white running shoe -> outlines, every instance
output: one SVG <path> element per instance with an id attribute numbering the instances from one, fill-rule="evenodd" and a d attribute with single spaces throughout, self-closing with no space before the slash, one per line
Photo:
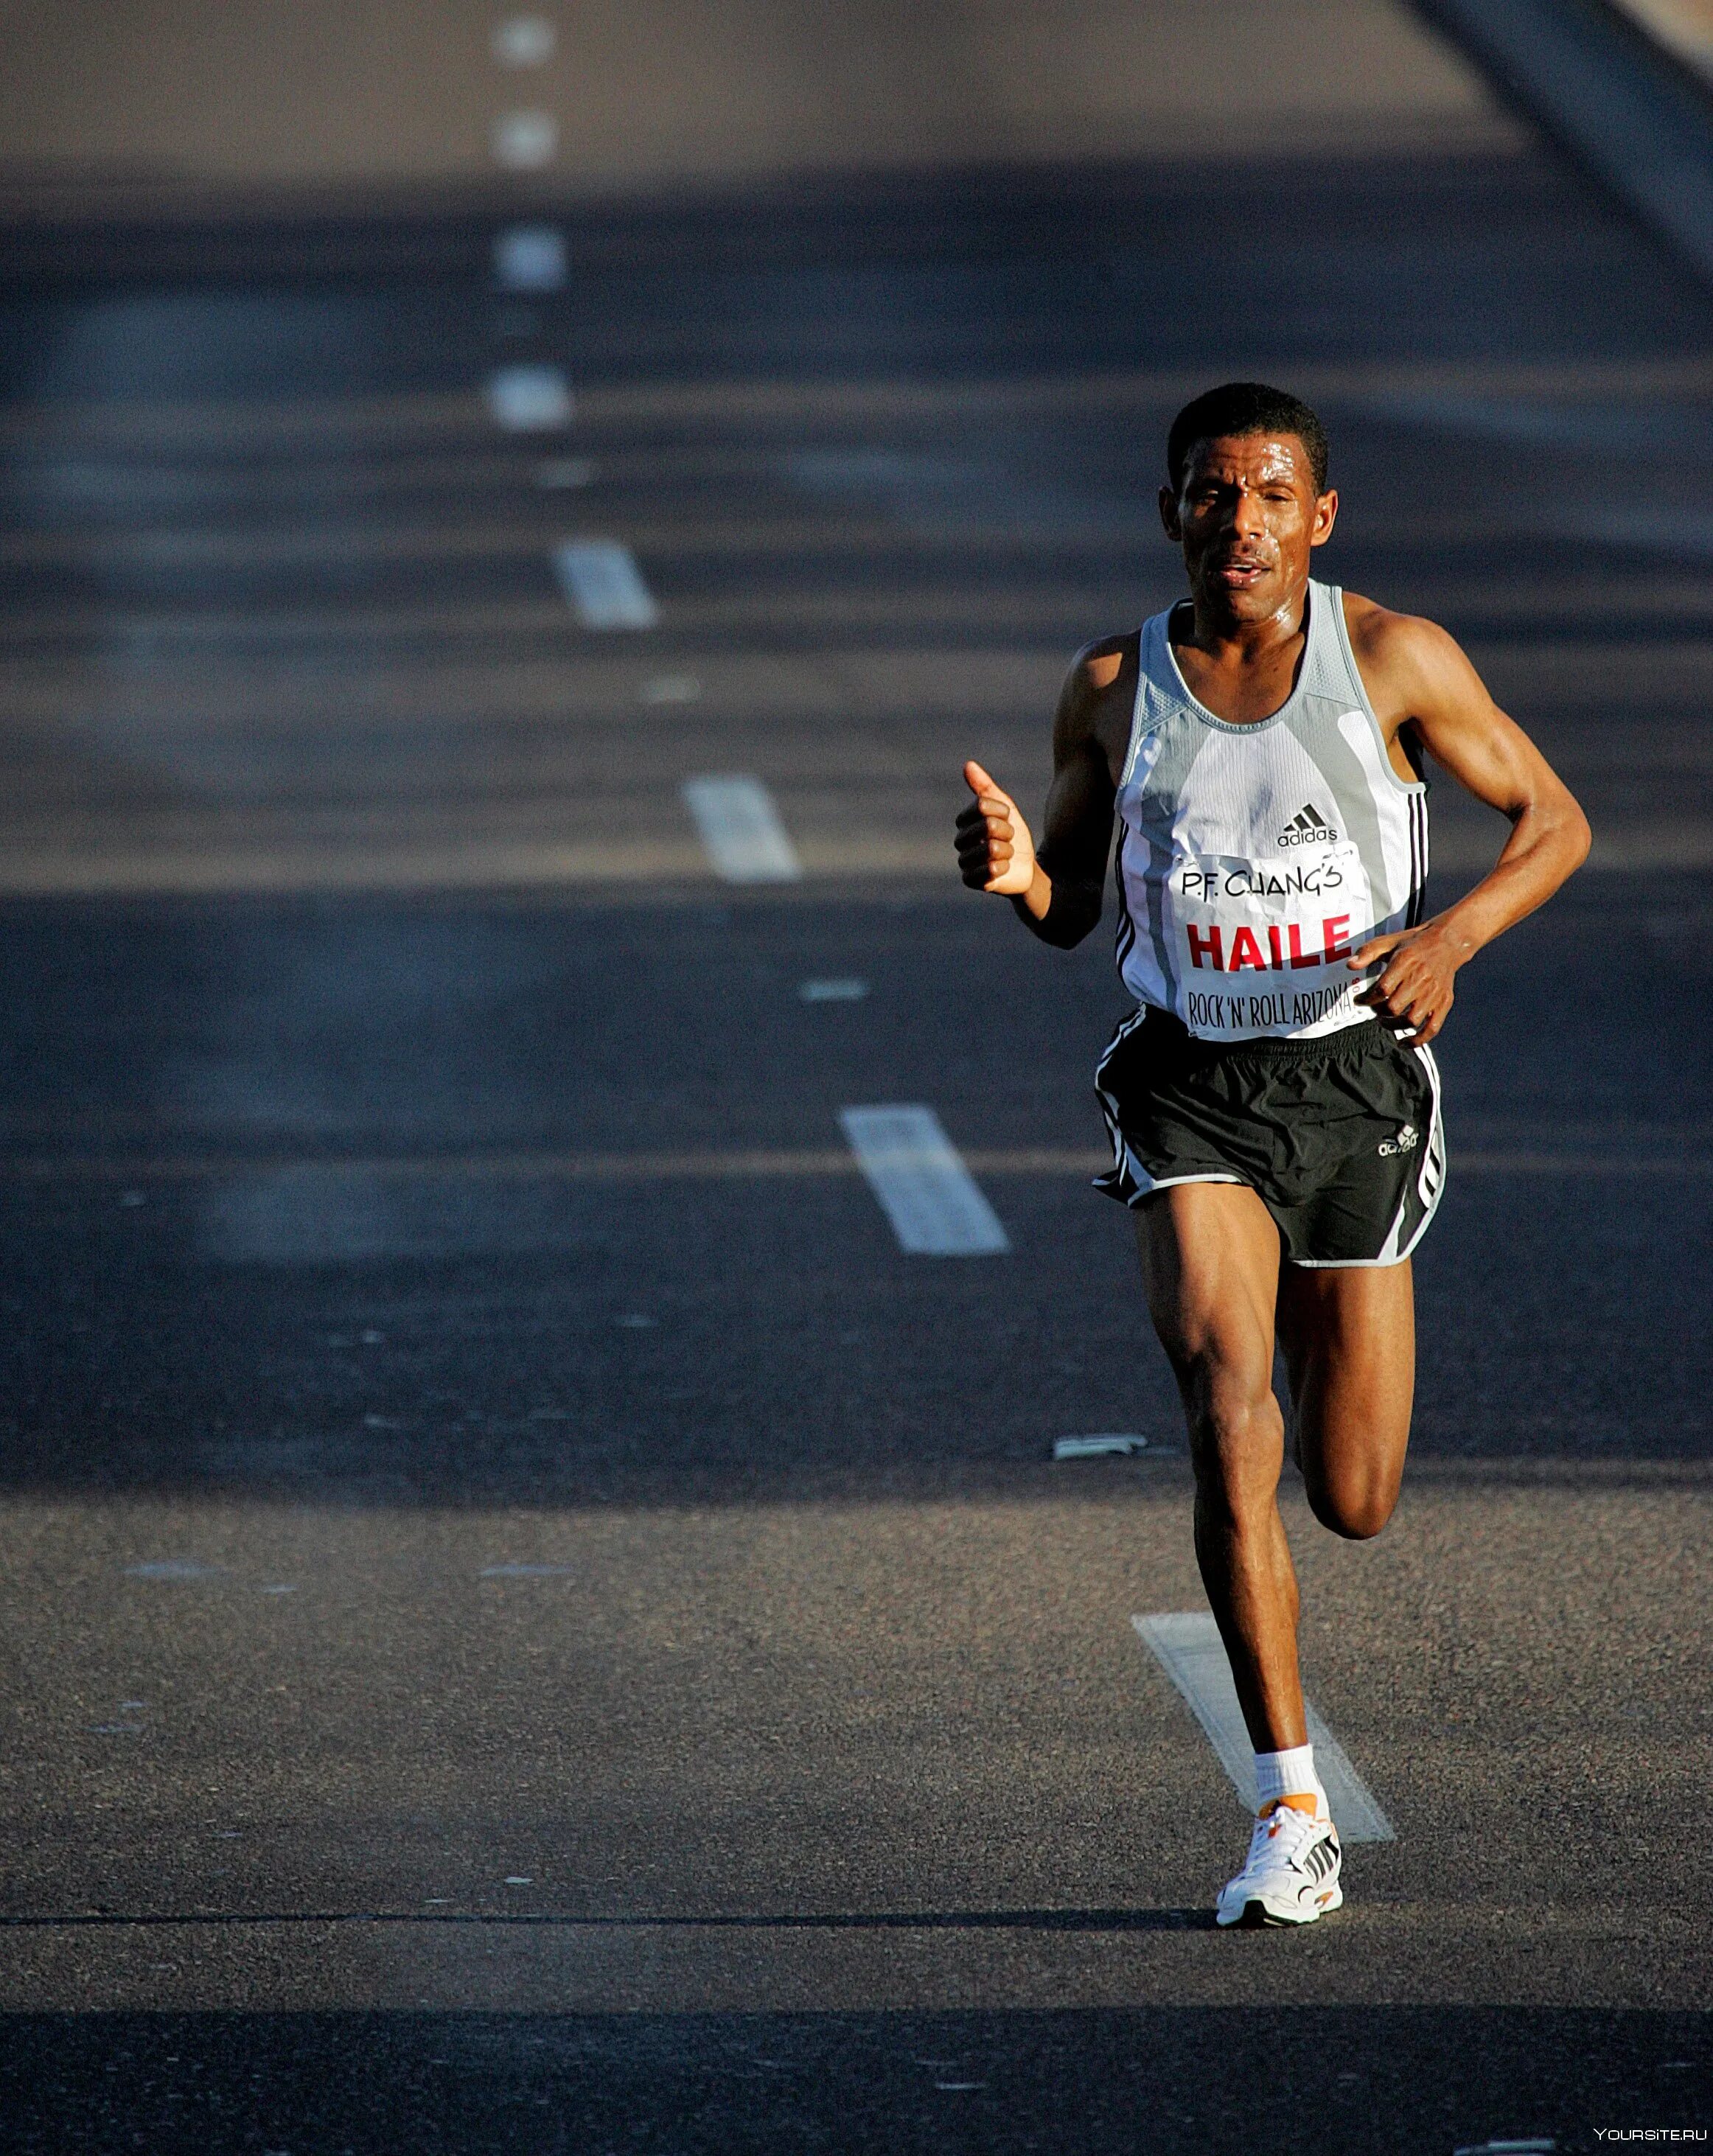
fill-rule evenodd
<path id="1" fill-rule="evenodd" d="M 1290 1925 L 1310 1922 L 1341 1905 L 1340 1844 L 1330 1817 L 1323 1812 L 1313 1816 L 1281 1802 L 1267 1815 L 1257 1819 L 1244 1867 L 1221 1890 L 1216 1907 L 1217 1922 L 1223 1927 L 1239 1924 Z"/>

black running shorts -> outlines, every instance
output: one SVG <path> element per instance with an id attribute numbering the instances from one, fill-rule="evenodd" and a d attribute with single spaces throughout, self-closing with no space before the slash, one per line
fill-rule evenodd
<path id="1" fill-rule="evenodd" d="M 1112 1140 L 1116 1165 L 1095 1186 L 1133 1208 L 1162 1188 L 1188 1182 L 1233 1182 L 1254 1188 L 1276 1223 L 1290 1262 L 1318 1267 L 1396 1264 L 1410 1255 L 1431 1219 L 1444 1183 L 1445 1159 L 1437 1068 L 1429 1049 L 1403 1044 L 1391 1029 L 1373 1019 L 1317 1039 L 1199 1042 L 1171 1014 L 1144 1007 L 1120 1024 L 1096 1070 L 1096 1089 Z"/>

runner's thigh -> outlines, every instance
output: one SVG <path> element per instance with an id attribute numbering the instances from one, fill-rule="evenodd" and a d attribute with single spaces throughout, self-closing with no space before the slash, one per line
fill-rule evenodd
<path id="1" fill-rule="evenodd" d="M 1258 1196 L 1244 1185 L 1209 1183 L 1177 1184 L 1155 1194 L 1137 1209 L 1137 1230 L 1146 1292 L 1155 1327 L 1173 1367 L 1188 1412 L 1192 1442 L 1239 1443 L 1259 1413 L 1269 1444 L 1278 1426 L 1272 1393 L 1275 1306 L 1279 1293 L 1280 1245 L 1277 1229 Z"/>

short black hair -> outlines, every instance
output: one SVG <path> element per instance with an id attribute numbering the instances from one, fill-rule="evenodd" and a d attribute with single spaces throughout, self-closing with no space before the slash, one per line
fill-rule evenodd
<path id="1" fill-rule="evenodd" d="M 1194 398 L 1177 413 L 1169 431 L 1167 452 L 1169 479 L 1174 495 L 1181 495 L 1190 453 L 1196 443 L 1217 438 L 1262 434 L 1296 435 L 1308 452 L 1316 495 L 1326 492 L 1330 449 L 1323 425 L 1310 408 L 1292 394 L 1259 382 L 1235 382 L 1213 388 Z"/>

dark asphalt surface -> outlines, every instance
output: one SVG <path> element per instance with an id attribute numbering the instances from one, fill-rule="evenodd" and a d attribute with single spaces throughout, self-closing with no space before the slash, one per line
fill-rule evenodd
<path id="1" fill-rule="evenodd" d="M 297 272 L 169 276 L 141 243 L 125 281 L 15 280 L 0 300 L 5 526 L 0 1239 L 4 1252 L 0 2147 L 98 2152 L 1037 2150 L 1439 2152 L 1532 2135 L 1592 2151 L 1598 2129 L 1709 2125 L 1707 1512 L 1713 687 L 1713 299 L 1546 157 L 937 179 L 572 217 L 568 292 L 525 303 L 487 290 L 485 228 L 437 228 L 438 270 Z M 1123 1216 L 1086 1190 L 1092 1061 L 1120 1005 L 1105 934 L 1059 959 L 953 884 L 946 835 L 966 753 L 1038 798 L 1052 689 L 1069 651 L 1175 588 L 1151 511 L 1165 420 L 1196 386 L 1253 368 L 1322 403 L 1348 507 L 1326 573 L 1451 625 L 1587 799 L 1600 850 L 1570 892 L 1469 970 L 1445 1043 L 1454 1178 L 1418 1268 L 1423 1348 L 1414 1465 L 1398 1521 L 1373 1546 L 1331 1543 L 1291 1494 L 1311 1691 L 1399 1831 L 1351 1855 L 1347 1910 L 1305 1937 L 1214 1935 L 1208 1912 L 1244 1826 L 1212 1753 L 1131 1631 L 1133 1612 L 1198 1607 L 1174 1400 L 1140 1309 Z M 907 1258 L 840 1152 L 841 1105 L 926 1101 L 975 1165 L 1015 1247 L 990 1260 Z M 685 776 L 723 769 L 767 782 L 810 873 L 780 891 L 726 890 L 708 873 L 677 796 Z M 632 544 L 661 603 L 660 629 L 623 639 L 578 629 L 552 586 L 547 548 L 580 531 Z M 501 436 L 474 393 L 496 363 L 562 363 L 580 402 L 562 437 Z M 1445 891 L 1497 840 L 1441 790 L 1434 803 Z M 1159 1456 L 1053 1468 L 1055 1435 L 1146 1430 Z M 855 977 L 862 1000 L 805 1004 L 804 980 Z"/>

